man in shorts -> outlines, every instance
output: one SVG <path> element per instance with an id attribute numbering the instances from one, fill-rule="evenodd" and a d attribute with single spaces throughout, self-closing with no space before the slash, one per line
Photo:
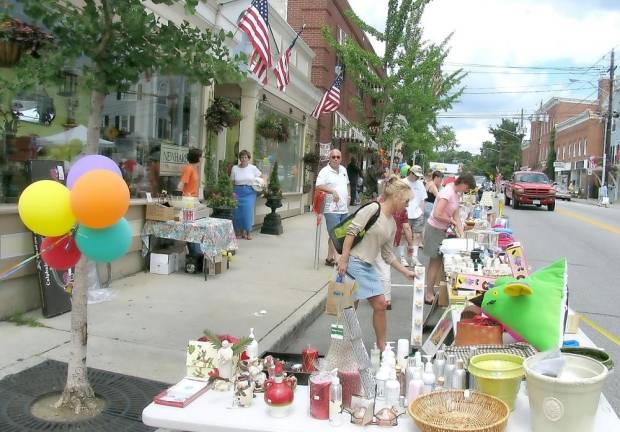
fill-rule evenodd
<path id="1" fill-rule="evenodd" d="M 348 205 L 350 194 L 350 184 L 346 168 L 341 165 L 341 152 L 336 149 L 331 149 L 329 157 L 330 157 L 328 165 L 321 169 L 317 177 L 316 185 L 316 189 L 326 193 L 324 213 L 328 233 L 348 216 Z M 328 242 L 328 253 L 325 261 L 325 265 L 332 266 L 336 263 L 337 253 L 330 239 Z"/>
<path id="2" fill-rule="evenodd" d="M 419 248 L 422 243 L 422 235 L 425 223 L 424 216 L 425 199 L 427 198 L 426 189 L 422 180 L 424 176 L 422 169 L 419 165 L 413 165 L 410 169 L 406 179 L 414 195 L 410 200 L 407 209 L 408 220 L 413 234 L 413 244 L 412 265 L 417 266 L 422 265 L 418 259 L 418 252 Z"/>

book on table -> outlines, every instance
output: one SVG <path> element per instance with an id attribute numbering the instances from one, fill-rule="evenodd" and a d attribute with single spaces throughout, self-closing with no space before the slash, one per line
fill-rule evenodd
<path id="1" fill-rule="evenodd" d="M 208 382 L 185 378 L 180 382 L 158 394 L 154 399 L 154 403 L 169 406 L 183 408 L 185 407 L 208 390 Z"/>

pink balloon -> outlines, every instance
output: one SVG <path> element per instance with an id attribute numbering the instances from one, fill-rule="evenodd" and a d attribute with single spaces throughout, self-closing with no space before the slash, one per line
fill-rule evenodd
<path id="1" fill-rule="evenodd" d="M 69 171 L 67 178 L 67 188 L 72 189 L 77 180 L 84 174 L 90 171 L 101 169 L 112 171 L 120 176 L 122 176 L 121 170 L 113 160 L 107 157 L 100 155 L 87 155 L 76 161 Z"/>

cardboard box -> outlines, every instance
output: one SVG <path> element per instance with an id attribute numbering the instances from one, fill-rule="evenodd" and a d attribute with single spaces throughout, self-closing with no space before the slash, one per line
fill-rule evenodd
<path id="1" fill-rule="evenodd" d="M 178 253 L 171 253 L 167 254 L 163 253 L 151 253 L 150 258 L 150 272 L 155 274 L 159 274 L 166 275 L 178 271 Z"/>
<path id="2" fill-rule="evenodd" d="M 228 257 L 218 254 L 212 259 L 207 256 L 206 263 L 207 266 L 206 271 L 208 275 L 215 275 L 223 273 L 228 269 L 229 265 Z"/>

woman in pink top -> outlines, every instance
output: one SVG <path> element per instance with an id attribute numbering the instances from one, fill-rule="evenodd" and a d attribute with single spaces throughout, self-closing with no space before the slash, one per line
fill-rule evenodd
<path id="1" fill-rule="evenodd" d="M 447 185 L 440 191 L 436 197 L 434 205 L 424 233 L 424 252 L 430 259 L 426 275 L 426 284 L 425 303 L 432 304 L 435 296 L 434 288 L 438 274 L 442 264 L 442 258 L 439 251 L 442 242 L 446 237 L 446 232 L 450 225 L 454 226 L 459 236 L 463 237 L 463 227 L 460 219 L 459 208 L 459 194 L 476 188 L 476 183 L 472 174 L 461 174 L 454 182 Z"/>

